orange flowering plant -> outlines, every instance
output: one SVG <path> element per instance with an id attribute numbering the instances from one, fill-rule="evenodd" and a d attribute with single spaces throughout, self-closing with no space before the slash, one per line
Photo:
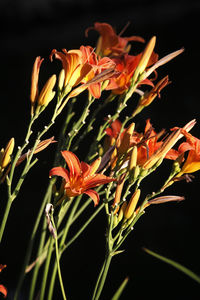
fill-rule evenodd
<path id="1" fill-rule="evenodd" d="M 51 62 L 60 61 L 60 74 L 51 74 L 40 91 L 39 86 L 39 77 L 42 70 L 44 59 L 39 56 L 35 59 L 32 70 L 30 94 L 30 120 L 22 146 L 16 146 L 17 142 L 14 137 L 10 139 L 6 147 L 0 151 L 0 183 L 7 186 L 7 195 L 0 230 L 0 242 L 4 237 L 6 225 L 13 202 L 18 196 L 29 172 L 40 160 L 35 156 L 42 151 L 55 151 L 55 159 L 45 175 L 50 180 L 33 227 L 16 286 L 14 300 L 20 299 L 26 276 L 32 273 L 26 299 L 31 300 L 58 299 L 55 289 L 57 274 L 63 300 L 68 298 L 68 289 L 70 289 L 70 282 L 66 285 L 63 279 L 60 261 L 66 250 L 74 241 L 78 239 L 99 213 L 104 210 L 107 219 L 106 228 L 106 248 L 105 259 L 93 290 L 92 300 L 100 300 L 112 258 L 122 252 L 121 246 L 133 231 L 133 227 L 149 206 L 174 201 L 178 202 L 183 200 L 184 196 L 168 195 L 164 193 L 168 187 L 182 180 L 190 181 L 193 173 L 200 169 L 200 140 L 189 133 L 196 123 L 194 119 L 182 125 L 178 124 L 168 133 L 168 129 L 156 130 L 153 126 L 153 121 L 148 118 L 143 130 L 138 129 L 136 116 L 149 106 L 170 82 L 168 75 L 160 79 L 157 69 L 183 52 L 183 47 L 161 58 L 156 52 L 156 39 L 155 35 L 147 42 L 140 36 L 123 37 L 123 31 L 119 35 L 110 24 L 97 22 L 86 30 L 87 37 L 90 30 L 98 31 L 99 37 L 96 47 L 81 45 L 79 49 L 65 50 L 52 50 L 49 57 Z M 157 191 L 152 190 L 146 196 L 142 184 L 144 179 L 151 180 L 151 174 L 158 171 L 164 160 L 173 161 L 172 168 L 169 164 L 168 178 Z M 64 115 L 65 120 L 59 136 L 44 138 L 55 125 L 60 114 Z M 48 114 L 49 122 L 35 134 L 33 127 L 43 115 L 44 110 Z M 82 224 L 79 220 L 77 232 L 71 231 L 72 225 L 84 214 L 88 215 L 87 208 L 93 202 L 91 215 Z M 136 43 L 146 44 L 143 51 L 133 55 L 130 48 Z M 118 299 L 127 282 L 127 278 L 112 299 Z M 0 284 L 0 290 L 6 298 L 8 290 Z M 130 113 L 124 118 L 124 111 L 128 105 Z M 78 98 L 85 98 L 85 102 Z M 37 252 L 34 251 L 37 244 Z M 108 299 L 105 295 L 103 299 Z"/>

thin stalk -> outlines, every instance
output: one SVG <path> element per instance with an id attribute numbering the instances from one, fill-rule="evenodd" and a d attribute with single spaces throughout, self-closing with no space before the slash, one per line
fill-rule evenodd
<path id="1" fill-rule="evenodd" d="M 62 250 L 68 233 L 71 225 L 72 223 L 73 217 L 76 211 L 81 199 L 81 194 L 76 200 L 69 216 L 64 229 L 63 235 L 60 242 L 59 247 L 59 254 L 57 260 L 60 259 L 60 258 L 62 254 Z M 51 277 L 51 281 L 49 287 L 48 300 L 51 299 L 52 299 L 55 282 L 58 265 L 58 263 L 59 262 L 55 261 L 52 274 Z"/>
<path id="2" fill-rule="evenodd" d="M 97 285 L 94 292 L 92 300 L 98 300 L 100 297 L 105 283 L 108 272 L 110 265 L 112 257 L 112 256 L 110 253 L 106 256 L 105 261 L 103 265 L 103 268 L 102 268 L 97 281 Z"/>
<path id="3" fill-rule="evenodd" d="M 32 277 L 30 288 L 29 296 L 29 300 L 33 300 L 35 291 L 35 289 L 37 281 L 38 274 L 40 266 L 40 261 L 37 261 L 36 266 L 35 264 L 34 271 Z M 42 234 L 41 236 L 39 245 L 38 250 L 37 257 L 39 257 L 43 249 L 46 235 L 46 228 L 47 224 L 46 223 L 46 219 L 44 219 L 43 223 Z"/>
<path id="4" fill-rule="evenodd" d="M 101 270 L 98 277 L 96 285 L 94 291 L 92 300 L 98 300 L 100 297 L 105 283 L 110 265 L 113 255 L 113 240 L 112 236 L 113 222 L 113 212 L 111 212 L 111 215 L 108 215 L 108 221 L 107 240 L 107 251 L 105 259 Z"/>
<path id="5" fill-rule="evenodd" d="M 50 242 L 49 249 L 48 247 L 48 252 L 45 264 L 43 275 L 42 281 L 40 294 L 40 298 L 39 298 L 40 300 L 44 300 L 46 285 L 49 269 L 51 258 L 53 250 L 53 247 L 54 241 L 53 237 L 51 237 Z"/>
<path id="6" fill-rule="evenodd" d="M 57 234 L 56 232 L 55 241 L 56 255 L 56 259 L 58 272 L 59 280 L 62 293 L 63 299 L 66 300 L 67 300 L 65 292 L 62 278 L 60 265 L 59 260 L 59 254 L 58 245 Z M 55 225 L 54 220 L 52 215 L 51 218 L 54 229 L 55 227 L 56 229 Z"/>
<path id="7" fill-rule="evenodd" d="M 30 259 L 31 254 L 35 239 L 36 233 L 38 229 L 39 224 L 45 208 L 46 203 L 49 202 L 49 201 L 51 197 L 52 187 L 55 182 L 55 178 L 52 178 L 50 181 L 48 188 L 41 206 L 36 219 L 31 236 L 29 242 L 26 253 L 23 265 L 19 278 L 15 294 L 15 296 L 14 300 L 17 300 L 25 275 L 25 271 Z"/>

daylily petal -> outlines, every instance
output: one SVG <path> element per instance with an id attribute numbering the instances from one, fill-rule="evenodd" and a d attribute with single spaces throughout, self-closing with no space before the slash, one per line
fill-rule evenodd
<path id="1" fill-rule="evenodd" d="M 0 286 L 0 291 L 4 296 L 5 299 L 7 296 L 7 290 L 5 286 L 1 285 Z"/>
<path id="2" fill-rule="evenodd" d="M 49 175 L 50 177 L 56 175 L 56 176 L 60 176 L 64 178 L 67 183 L 69 180 L 69 173 L 65 168 L 61 167 L 55 167 L 51 169 L 49 173 Z"/>
<path id="3" fill-rule="evenodd" d="M 116 180 L 110 177 L 108 177 L 102 174 L 96 174 L 90 177 L 89 175 L 85 180 L 84 183 L 84 188 L 86 189 L 95 187 L 103 184 L 108 183 L 112 181 L 114 181 Z"/>
<path id="4" fill-rule="evenodd" d="M 70 172 L 70 177 L 78 177 L 76 176 L 80 175 L 81 171 L 81 165 L 79 160 L 77 156 L 73 153 L 69 151 L 61 151 L 61 153 L 65 160 L 69 168 Z"/>
<path id="5" fill-rule="evenodd" d="M 87 177 L 90 173 L 90 169 L 91 169 L 90 165 L 89 165 L 86 163 L 82 161 L 81 164 L 81 169 L 82 177 Z"/>
<path id="6" fill-rule="evenodd" d="M 98 193 L 96 191 L 92 190 L 87 190 L 83 192 L 88 195 L 90 197 L 91 197 L 94 203 L 94 206 L 98 205 L 100 199 Z"/>

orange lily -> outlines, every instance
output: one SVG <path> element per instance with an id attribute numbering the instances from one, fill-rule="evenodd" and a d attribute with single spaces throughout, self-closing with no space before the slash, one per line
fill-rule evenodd
<path id="1" fill-rule="evenodd" d="M 86 35 L 87 35 L 89 30 L 93 29 L 99 32 L 100 36 L 99 40 L 98 41 L 96 53 L 100 54 L 102 56 L 120 55 L 120 54 L 128 52 L 130 48 L 131 47 L 127 46 L 128 42 L 131 41 L 144 42 L 144 40 L 142 37 L 136 36 L 127 37 L 123 37 L 119 36 L 122 34 L 117 35 L 115 31 L 112 26 L 106 23 L 102 23 L 96 22 L 93 27 L 88 28 L 86 31 Z"/>
<path id="2" fill-rule="evenodd" d="M 107 87 L 106 90 L 110 90 L 112 89 L 113 94 L 123 94 L 129 88 L 131 84 L 131 80 L 134 75 L 134 74 L 141 59 L 142 54 L 140 54 L 136 56 L 125 54 L 123 56 L 119 57 L 113 58 L 113 60 L 116 64 L 116 70 L 119 71 L 120 75 L 111 79 L 110 78 L 110 82 Z M 147 84 L 153 86 L 154 86 L 152 82 L 150 80 L 146 79 L 143 81 L 138 82 L 141 84 Z M 153 55 L 147 66 L 150 64 L 154 63 L 157 59 L 157 54 L 156 56 L 153 52 Z"/>
<path id="3" fill-rule="evenodd" d="M 115 63 L 111 59 L 107 57 L 101 58 L 99 59 L 93 48 L 89 46 L 83 47 L 85 46 L 81 46 L 80 49 L 83 55 L 83 59 L 92 66 L 91 70 L 84 79 L 83 82 L 87 83 L 89 81 L 95 77 L 96 76 L 102 73 L 104 70 L 113 69 L 115 68 Z M 101 82 L 102 84 L 101 80 L 100 82 L 93 82 L 95 83 L 88 85 L 88 89 L 95 99 L 96 98 L 100 98 L 101 94 Z M 103 77 L 102 80 L 103 81 Z"/>
<path id="4" fill-rule="evenodd" d="M 0 291 L 3 295 L 5 299 L 7 296 L 7 288 L 3 285 L 0 284 Z M 5 267 L 6 269 L 6 265 L 4 265 L 0 264 L 0 273 Z"/>
<path id="5" fill-rule="evenodd" d="M 176 144 L 179 139 L 183 137 L 183 133 L 181 132 L 187 132 L 191 130 L 196 123 L 196 121 L 194 120 L 192 120 L 183 127 L 183 129 L 180 128 L 173 132 L 169 136 L 162 144 L 153 154 L 153 155 L 149 157 L 145 163 L 144 162 L 143 168 L 148 169 L 149 169 L 155 165 L 159 160 L 165 157 L 167 158 L 168 153 L 169 154 L 172 149 L 172 147 Z"/>
<path id="6" fill-rule="evenodd" d="M 84 193 L 91 197 L 93 201 L 95 206 L 99 204 L 99 196 L 97 192 L 91 189 L 100 185 L 108 183 L 115 180 L 114 178 L 108 177 L 102 174 L 95 173 L 98 169 L 101 162 L 101 158 L 100 157 L 96 160 L 90 165 L 84 162 L 80 162 L 77 156 L 73 153 L 69 151 L 62 151 L 61 153 L 66 162 L 68 166 L 69 171 L 62 167 L 56 167 L 50 170 L 49 176 L 55 176 L 53 175 L 61 176 L 64 180 L 64 188 L 66 196 L 73 197 Z"/>
<path id="7" fill-rule="evenodd" d="M 67 92 L 68 92 L 72 89 L 71 88 L 79 84 L 87 74 L 91 71 L 92 67 L 87 61 L 85 61 L 82 51 L 78 49 L 76 50 L 72 50 L 68 51 L 65 49 L 61 50 L 64 52 L 60 52 L 55 49 L 53 49 L 50 55 L 50 60 L 52 61 L 54 55 L 56 59 L 57 59 L 61 60 L 63 68 L 65 73 L 64 80 L 64 86 L 68 88 Z"/>
<path id="8" fill-rule="evenodd" d="M 138 144 L 137 153 L 137 164 L 141 166 L 143 166 L 147 160 L 151 157 L 162 144 L 163 143 L 162 141 L 158 142 L 158 138 L 163 134 L 163 131 L 159 134 L 156 133 L 153 128 L 151 124 L 149 118 L 146 122 L 145 130 L 144 131 L 144 135 L 142 135 L 140 139 L 137 144 Z"/>
<path id="9" fill-rule="evenodd" d="M 182 143 L 184 144 L 180 145 L 181 149 L 180 150 L 185 152 L 185 151 L 189 150 L 189 152 L 187 158 L 182 167 L 180 173 L 177 174 L 176 177 L 179 177 L 183 175 L 183 174 L 192 173 L 197 171 L 200 170 L 200 140 L 197 138 L 191 135 L 191 134 L 184 130 L 182 130 L 182 132 L 186 138 L 186 143 Z"/>

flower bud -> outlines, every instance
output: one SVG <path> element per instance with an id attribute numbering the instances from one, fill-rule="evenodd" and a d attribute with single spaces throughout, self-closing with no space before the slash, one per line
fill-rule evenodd
<path id="1" fill-rule="evenodd" d="M 59 75 L 58 82 L 58 88 L 61 92 L 64 86 L 65 75 L 65 71 L 66 70 L 62 69 Z"/>
<path id="2" fill-rule="evenodd" d="M 120 155 L 126 153 L 130 145 L 130 139 L 134 131 L 135 127 L 135 123 L 131 123 L 127 129 L 126 130 L 123 137 L 120 145 L 118 151 Z"/>
<path id="3" fill-rule="evenodd" d="M 130 200 L 124 213 L 125 218 L 128 219 L 131 217 L 134 212 L 140 196 L 141 190 L 139 189 L 138 188 L 132 196 Z"/>
<path id="4" fill-rule="evenodd" d="M 131 171 L 136 167 L 137 163 L 137 146 L 134 146 L 132 150 L 129 164 L 129 170 Z"/>
<path id="5" fill-rule="evenodd" d="M 41 92 L 38 98 L 38 107 L 44 106 L 46 107 L 53 98 L 55 96 L 55 92 L 53 90 L 54 87 L 56 82 L 56 75 L 54 74 L 48 79 Z"/>
<path id="6" fill-rule="evenodd" d="M 118 223 L 121 221 L 124 215 L 124 213 L 127 207 L 127 202 L 124 202 L 121 207 L 118 215 Z"/>
<path id="7" fill-rule="evenodd" d="M 15 142 L 14 138 L 11 138 L 6 147 L 2 156 L 1 164 L 1 168 L 4 169 L 9 163 L 11 159 L 10 157 L 12 154 L 14 147 Z"/>
<path id="8" fill-rule="evenodd" d="M 137 81 L 139 77 L 145 70 L 147 66 L 149 60 L 154 49 L 156 41 L 156 37 L 154 36 L 153 36 L 148 43 L 144 51 L 137 67 L 134 73 L 133 80 L 133 81 Z"/>

